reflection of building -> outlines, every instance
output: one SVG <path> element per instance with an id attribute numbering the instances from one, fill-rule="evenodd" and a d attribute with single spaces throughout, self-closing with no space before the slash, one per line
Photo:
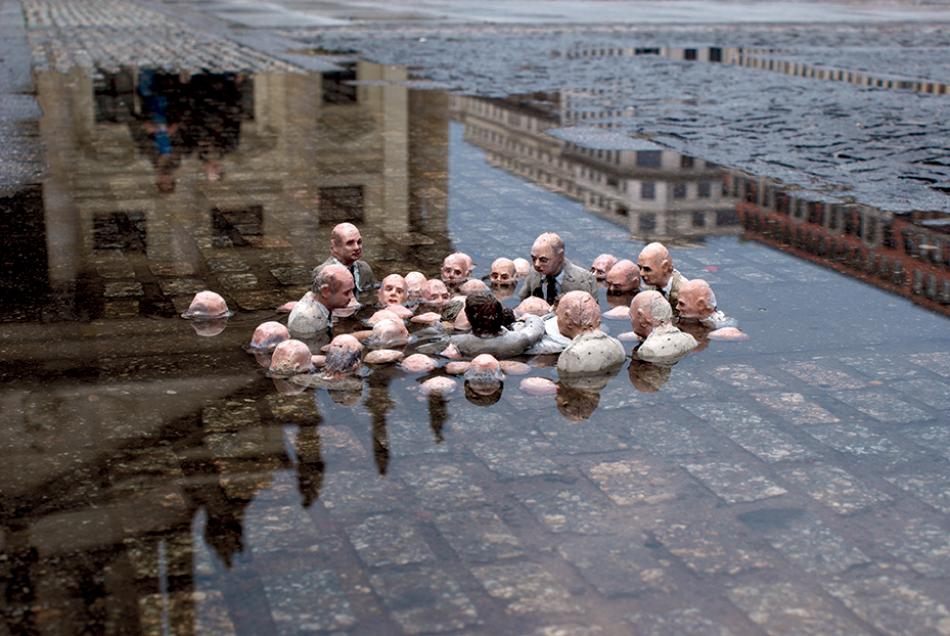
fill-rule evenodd
<path id="1" fill-rule="evenodd" d="M 733 194 L 742 199 L 737 208 L 747 236 L 850 275 L 881 288 L 900 294 L 927 308 L 950 315 L 950 239 L 944 214 L 915 213 L 910 215 L 888 213 L 864 205 L 833 203 L 796 196 L 763 179 L 735 175 L 730 178 Z"/>
<path id="2" fill-rule="evenodd" d="M 309 283 L 311 268 L 326 257 L 332 224 L 349 219 L 363 229 L 368 259 L 384 268 L 436 270 L 442 255 L 451 251 L 447 236 L 448 98 L 442 94 L 406 90 L 404 69 L 361 63 L 348 72 L 314 75 L 269 73 L 215 78 L 230 97 L 217 102 L 188 78 L 166 77 L 164 106 L 148 106 L 137 86 L 141 73 L 90 78 L 82 73 L 37 75 L 38 98 L 45 114 L 39 125 L 49 170 L 42 188 L 25 191 L 17 200 L 23 222 L 6 221 L 18 234 L 3 265 L 4 320 L 0 327 L 8 382 L 0 396 L 5 416 L 5 461 L 0 471 L 4 551 L 17 561 L 16 581 L 26 593 L 7 602 L 28 621 L 31 608 L 47 607 L 45 631 L 161 631 L 161 626 L 134 628 L 151 610 L 141 605 L 145 593 L 166 604 L 175 633 L 186 633 L 197 558 L 192 525 L 199 508 L 207 518 L 207 541 L 224 562 L 240 548 L 244 509 L 277 468 L 289 468 L 282 419 L 263 416 L 273 385 L 241 348 L 254 325 L 244 317 L 214 338 L 198 338 L 187 322 L 173 318 L 197 289 L 221 291 L 234 309 L 250 312 L 298 298 Z M 320 485 L 319 439 L 298 435 L 295 454 L 304 500 L 314 500 Z M 315 426 L 312 396 L 302 395 L 304 420 L 295 415 L 293 424 Z"/>
<path id="3" fill-rule="evenodd" d="M 862 86 L 913 91 L 934 94 L 947 94 L 950 90 L 946 83 L 928 79 L 901 77 L 868 71 L 860 71 L 782 58 L 782 49 L 754 47 L 635 47 L 575 46 L 565 52 L 565 58 L 574 59 L 613 57 L 634 57 L 648 55 L 659 56 L 678 61 L 692 61 L 713 62 L 771 71 L 789 75 L 826 81 L 844 82 Z"/>
<path id="4" fill-rule="evenodd" d="M 490 163 L 582 202 L 588 211 L 628 228 L 634 236 L 647 240 L 667 240 L 739 232 L 733 199 L 722 190 L 722 169 L 716 165 L 686 156 L 644 140 L 622 138 L 607 132 L 601 135 L 595 130 L 586 130 L 583 138 L 551 136 L 545 131 L 562 126 L 595 123 L 573 114 L 568 120 L 562 95 L 552 97 L 542 94 L 499 100 L 465 97 L 452 97 L 452 114 L 465 123 L 465 139 L 485 150 Z"/>

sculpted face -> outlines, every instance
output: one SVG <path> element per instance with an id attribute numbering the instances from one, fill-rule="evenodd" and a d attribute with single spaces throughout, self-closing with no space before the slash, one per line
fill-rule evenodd
<path id="1" fill-rule="evenodd" d="M 346 266 L 350 265 L 362 256 L 362 251 L 363 241 L 359 230 L 353 225 L 349 223 L 342 223 L 334 227 L 331 236 L 331 254 Z"/>
<path id="2" fill-rule="evenodd" d="M 596 280 L 604 280 L 610 270 L 618 260 L 614 255 L 604 253 L 598 256 L 593 262 L 590 270 L 595 276 Z"/>
<path id="3" fill-rule="evenodd" d="M 326 308 L 331 310 L 345 308 L 354 298 L 353 294 L 355 286 L 352 274 L 344 267 L 337 265 L 330 265 L 325 268 L 329 280 L 319 290 L 319 300 Z"/>
<path id="4" fill-rule="evenodd" d="M 516 281 L 516 271 L 514 262 L 506 258 L 498 258 L 491 264 L 490 279 L 493 286 L 507 286 L 514 285 Z"/>
<path id="5" fill-rule="evenodd" d="M 471 259 L 467 255 L 460 253 L 456 253 L 448 256 L 444 259 L 441 271 L 441 279 L 448 285 L 452 286 L 459 285 L 467 279 L 472 269 Z"/>
<path id="6" fill-rule="evenodd" d="M 635 292 L 639 289 L 640 281 L 640 270 L 637 265 L 631 261 L 624 259 L 616 263 L 608 272 L 606 276 L 607 289 L 607 293 L 611 295 L 620 295 L 631 294 Z"/>
<path id="7" fill-rule="evenodd" d="M 353 373 L 359 369 L 363 346 L 356 338 L 350 335 L 339 335 L 332 340 L 327 348 L 325 368 L 328 375 L 343 375 Z"/>
<path id="8" fill-rule="evenodd" d="M 516 278 L 523 279 L 527 277 L 531 270 L 531 264 L 525 258 L 514 258 L 513 263 L 515 267 L 516 274 Z"/>
<path id="9" fill-rule="evenodd" d="M 634 333 L 642 339 L 646 338 L 661 321 L 660 317 L 654 315 L 656 306 L 666 302 L 667 321 L 669 318 L 670 310 L 667 302 L 658 291 L 650 290 L 636 295 L 630 305 L 630 316 Z"/>
<path id="10" fill-rule="evenodd" d="M 531 250 L 532 262 L 534 269 L 543 276 L 552 275 L 557 275 L 560 271 L 563 265 L 564 255 L 563 249 L 558 249 L 546 235 L 542 235 L 534 243 Z"/>
<path id="11" fill-rule="evenodd" d="M 445 284 L 439 280 L 433 279 L 428 281 L 423 288 L 422 297 L 424 302 L 441 307 L 448 302 L 450 298 L 450 294 Z"/>
<path id="12" fill-rule="evenodd" d="M 404 277 L 407 285 L 407 298 L 410 300 L 417 300 L 421 297 L 422 289 L 428 279 L 419 271 L 411 271 Z"/>
<path id="13" fill-rule="evenodd" d="M 470 279 L 459 286 L 458 290 L 460 294 L 467 296 L 481 292 L 488 292 L 488 287 L 484 282 L 478 279 Z"/>
<path id="14" fill-rule="evenodd" d="M 710 304 L 711 289 L 701 278 L 683 284 L 680 290 L 677 302 L 677 311 L 681 319 L 694 319 L 699 320 L 711 315 L 716 308 Z"/>
<path id="15" fill-rule="evenodd" d="M 644 282 L 657 288 L 663 288 L 668 282 L 673 270 L 672 262 L 667 249 L 661 243 L 652 243 L 644 247 L 638 258 L 638 264 L 642 278 Z"/>
<path id="16" fill-rule="evenodd" d="M 408 294 L 408 286 L 405 279 L 401 276 L 397 274 L 390 274 L 383 279 L 378 294 L 379 301 L 383 306 L 392 304 L 399 305 L 406 301 Z"/>

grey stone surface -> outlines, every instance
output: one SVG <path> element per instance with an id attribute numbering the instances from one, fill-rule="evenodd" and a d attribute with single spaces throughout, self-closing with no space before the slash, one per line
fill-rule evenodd
<path id="1" fill-rule="evenodd" d="M 868 383 L 851 374 L 834 368 L 829 360 L 821 359 L 815 361 L 794 363 L 784 366 L 784 370 L 810 385 L 822 389 L 857 389 L 866 387 Z"/>
<path id="2" fill-rule="evenodd" d="M 430 566 L 407 571 L 386 571 L 373 574 L 370 578 L 373 588 L 380 596 L 396 622 L 405 634 L 439 633 L 460 630 L 474 626 L 480 621 L 475 607 L 456 581 L 443 571 Z"/>
<path id="3" fill-rule="evenodd" d="M 649 591 L 673 592 L 676 588 L 666 564 L 659 562 L 652 551 L 645 547 L 637 537 L 630 537 L 619 541 L 615 538 L 594 536 L 567 539 L 559 544 L 559 551 L 563 558 L 576 567 L 584 578 L 602 594 L 609 596 L 622 596 L 639 595 Z"/>
<path id="4" fill-rule="evenodd" d="M 950 615 L 944 602 L 933 598 L 900 578 L 885 575 L 867 579 L 859 579 L 843 582 L 829 582 L 824 587 L 860 617 L 886 634 L 950 634 Z"/>
<path id="5" fill-rule="evenodd" d="M 584 471 L 614 503 L 621 506 L 640 504 L 658 504 L 676 499 L 682 489 L 683 478 L 678 468 L 664 465 L 658 462 L 641 459 L 631 459 L 622 461 L 604 462 L 592 465 Z"/>
<path id="6" fill-rule="evenodd" d="M 627 619 L 632 625 L 636 634 L 646 636 L 679 636 L 683 634 L 689 634 L 699 636 L 732 636 L 735 632 L 707 617 L 704 611 L 698 608 L 692 607 L 684 609 L 677 609 L 662 613 L 637 613 L 629 615 Z"/>
<path id="7" fill-rule="evenodd" d="M 501 478 L 512 478 L 550 474 L 556 474 L 560 471 L 558 465 L 543 454 L 549 443 L 515 434 L 503 439 L 496 438 L 473 442 L 470 447 L 473 453 Z"/>
<path id="8" fill-rule="evenodd" d="M 750 537 L 744 534 L 739 526 L 720 523 L 701 522 L 683 523 L 672 522 L 658 525 L 654 532 L 659 540 L 667 550 L 686 564 L 690 569 L 698 574 L 720 574 L 735 575 L 743 572 L 771 568 L 773 564 L 767 554 L 755 546 Z"/>
<path id="9" fill-rule="evenodd" d="M 791 634 L 838 635 L 845 636 L 866 632 L 860 625 L 838 612 L 829 600 L 800 584 L 779 582 L 737 587 L 728 590 L 727 595 L 731 601 L 766 632 L 772 636 Z"/>
<path id="10" fill-rule="evenodd" d="M 347 535 L 363 562 L 369 567 L 397 566 L 435 561 L 435 557 L 428 545 L 409 520 L 383 515 L 370 517 L 361 523 L 347 528 Z"/>
<path id="11" fill-rule="evenodd" d="M 889 423 L 902 424 L 929 419 L 929 414 L 921 409 L 902 400 L 891 394 L 880 391 L 843 391 L 833 393 L 834 397 L 855 409 L 879 421 Z"/>
<path id="12" fill-rule="evenodd" d="M 886 480 L 898 487 L 946 514 L 950 514 L 950 481 L 945 474 L 938 472 L 922 473 L 918 473 L 894 475 L 885 477 Z"/>
<path id="13" fill-rule="evenodd" d="M 441 535 L 464 561 L 475 563 L 487 563 L 510 558 L 524 556 L 525 552 L 521 543 L 501 519 L 491 510 L 480 509 L 445 513 L 437 515 L 434 521 Z"/>
<path id="14" fill-rule="evenodd" d="M 895 512 L 889 515 L 880 515 L 871 529 L 871 535 L 877 548 L 889 557 L 893 555 L 910 566 L 913 570 L 927 577 L 938 578 L 947 577 L 950 572 L 950 535 L 939 525 L 927 520 L 914 516 L 901 515 Z"/>
<path id="15" fill-rule="evenodd" d="M 403 479 L 415 493 L 423 507 L 433 510 L 444 510 L 449 511 L 483 505 L 487 503 L 484 491 L 481 487 L 475 484 L 467 471 L 462 469 L 471 467 L 437 463 L 419 465 L 407 471 L 400 471 Z"/>
<path id="16" fill-rule="evenodd" d="M 841 423 L 808 428 L 807 432 L 825 445 L 841 453 L 867 460 L 871 459 L 881 461 L 889 465 L 896 465 L 905 463 L 913 459 L 913 453 L 904 448 L 899 447 L 891 438 L 877 433 L 858 423 Z"/>
<path id="17" fill-rule="evenodd" d="M 564 614 L 576 612 L 580 609 L 556 578 L 538 564 L 526 562 L 481 566 L 472 569 L 472 574 L 478 579 L 489 595 L 503 603 L 507 613 L 515 615 L 530 614 Z"/>
<path id="18" fill-rule="evenodd" d="M 721 462 L 690 464 L 683 465 L 689 472 L 717 495 L 728 503 L 734 503 L 755 501 L 785 494 L 786 490 L 769 479 L 744 465 Z"/>
<path id="19" fill-rule="evenodd" d="M 793 520 L 787 525 L 771 530 L 767 535 L 769 543 L 790 561 L 810 573 L 820 576 L 830 576 L 844 572 L 855 566 L 862 565 L 870 562 L 869 558 L 860 550 L 815 517 L 807 515 Z"/>
<path id="20" fill-rule="evenodd" d="M 339 578 L 332 570 L 308 569 L 303 571 L 292 570 L 278 574 L 264 574 L 261 579 L 271 611 L 271 616 L 278 634 L 284 635 L 332 631 L 350 628 L 357 623 L 349 602 L 344 594 Z"/>
<path id="21" fill-rule="evenodd" d="M 533 492 L 529 494 L 516 494 L 517 499 L 528 508 L 537 519 L 551 531 L 557 533 L 600 534 L 613 532 L 614 527 L 609 516 L 608 505 L 597 500 L 584 493 L 568 489 L 550 489 Z"/>
<path id="22" fill-rule="evenodd" d="M 801 394 L 785 392 L 781 393 L 759 393 L 754 395 L 755 399 L 760 403 L 772 409 L 783 418 L 795 424 L 805 425 L 837 422 L 838 418 L 820 406 L 810 401 Z"/>
<path id="23" fill-rule="evenodd" d="M 791 461 L 814 458 L 815 454 L 775 426 L 763 420 L 760 416 L 741 405 L 729 403 L 696 402 L 683 406 L 739 445 L 765 462 Z"/>
<path id="24" fill-rule="evenodd" d="M 373 471 L 328 471 L 324 479 L 320 500 L 327 509 L 334 513 L 346 515 L 388 511 L 401 508 L 406 494 L 391 480 L 379 478 Z"/>
<path id="25" fill-rule="evenodd" d="M 833 466 L 821 464 L 814 464 L 808 466 L 779 468 L 779 471 L 785 480 L 800 487 L 811 497 L 840 514 L 849 514 L 869 508 L 877 507 L 892 501 L 890 496 L 862 483 L 856 478 L 843 469 Z"/>

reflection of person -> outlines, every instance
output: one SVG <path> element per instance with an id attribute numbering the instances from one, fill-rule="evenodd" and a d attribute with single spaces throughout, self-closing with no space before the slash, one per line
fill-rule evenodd
<path id="1" fill-rule="evenodd" d="M 314 277 L 311 291 L 307 292 L 294 307 L 288 319 L 288 330 L 296 337 L 311 337 L 325 334 L 329 337 L 330 325 L 330 312 L 335 309 L 346 307 L 353 298 L 354 282 L 349 270 L 344 266 L 337 264 L 331 264 L 318 269 Z"/>
<path id="2" fill-rule="evenodd" d="M 638 265 L 640 269 L 643 282 L 661 293 L 672 307 L 676 307 L 680 287 L 687 279 L 674 269 L 669 252 L 665 246 L 658 242 L 654 242 L 647 245 L 642 249 L 638 257 Z"/>
<path id="3" fill-rule="evenodd" d="M 599 405 L 600 393 L 596 391 L 588 391 L 559 384 L 555 400 L 558 411 L 568 420 L 577 422 L 589 419 Z"/>
<path id="4" fill-rule="evenodd" d="M 671 365 L 697 347 L 697 342 L 694 337 L 681 331 L 672 324 L 672 311 L 669 304 L 659 291 L 649 290 L 636 295 L 631 303 L 630 314 L 634 332 L 643 340 L 636 352 L 638 358 L 648 362 Z"/>
<path id="5" fill-rule="evenodd" d="M 631 363 L 628 369 L 629 378 L 631 383 L 638 391 L 643 392 L 651 393 L 659 391 L 661 387 L 667 383 L 671 374 L 672 366 L 655 364 L 634 359 Z"/>
<path id="6" fill-rule="evenodd" d="M 608 369 L 619 367 L 624 362 L 626 355 L 623 345 L 600 329 L 601 320 L 599 307 L 597 302 L 588 292 L 572 291 L 562 297 L 556 312 L 558 329 L 563 336 L 572 338 L 571 342 L 558 358 L 557 367 L 559 374 L 578 375 L 601 373 Z"/>
<path id="7" fill-rule="evenodd" d="M 556 233 L 546 233 L 539 236 L 533 244 L 531 253 L 534 270 L 530 273 L 519 292 L 519 297 L 523 299 L 532 296 L 540 297 L 550 304 L 554 304 L 559 296 L 570 291 L 585 291 L 593 295 L 596 288 L 596 281 L 590 272 L 571 263 L 565 256 L 564 242 Z"/>
<path id="8" fill-rule="evenodd" d="M 372 270 L 368 263 L 360 259 L 363 253 L 363 242 L 359 229 L 351 223 L 340 223 L 334 227 L 331 233 L 330 249 L 331 255 L 328 259 L 314 269 L 314 276 L 322 268 L 332 264 L 341 265 L 349 271 L 354 281 L 354 287 L 357 294 L 361 294 L 375 285 L 376 281 Z"/>

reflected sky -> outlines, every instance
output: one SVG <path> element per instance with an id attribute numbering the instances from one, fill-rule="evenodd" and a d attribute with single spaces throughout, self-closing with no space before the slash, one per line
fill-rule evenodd
<path id="1" fill-rule="evenodd" d="M 922 600 L 901 616 L 922 630 L 941 613 L 928 608 L 946 580 L 947 385 L 950 367 L 946 322 L 948 243 L 939 223 L 925 215 L 901 218 L 853 205 L 802 199 L 644 140 L 616 139 L 606 121 L 588 121 L 577 92 L 486 100 L 405 88 L 406 69 L 361 63 L 342 73 L 191 76 L 137 71 L 98 76 L 41 74 L 37 77 L 49 178 L 7 201 L 2 316 L 4 435 L 1 539 L 9 588 L 4 616 L 13 631 L 226 633 L 520 631 L 594 624 L 613 634 L 638 625 L 681 634 L 712 625 L 737 633 L 799 631 L 807 624 L 854 634 L 891 625 L 873 600 L 879 587 L 909 589 Z M 344 219 L 358 224 L 376 272 L 419 270 L 435 276 L 444 255 L 459 249 L 472 255 L 480 277 L 496 256 L 524 256 L 543 230 L 561 233 L 571 259 L 586 266 L 602 251 L 633 259 L 648 240 L 668 241 L 678 270 L 711 282 L 721 305 L 751 335 L 747 343 L 710 342 L 671 369 L 632 361 L 601 385 L 561 387 L 556 397 L 526 395 L 510 375 L 498 397 L 457 390 L 446 397 L 424 396 L 418 386 L 428 377 L 392 367 L 372 370 L 360 388 L 302 389 L 273 381 L 242 348 L 256 325 L 307 288 L 310 268 L 325 259 L 330 228 Z M 204 287 L 223 293 L 237 313 L 218 336 L 201 338 L 177 314 Z M 531 359 L 531 376 L 558 379 L 551 359 Z M 762 618 L 777 602 L 809 619 Z M 630 329 L 626 321 L 604 321 L 613 335 Z"/>

